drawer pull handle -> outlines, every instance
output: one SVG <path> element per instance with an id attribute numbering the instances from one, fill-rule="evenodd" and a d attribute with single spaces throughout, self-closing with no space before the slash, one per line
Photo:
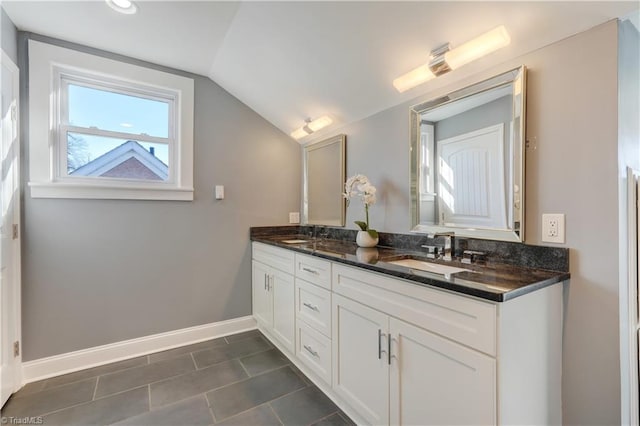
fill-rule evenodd
<path id="1" fill-rule="evenodd" d="M 382 331 L 380 328 L 378 331 L 378 359 L 381 359 L 382 355 L 382 345 L 381 341 L 382 335 Z"/>
<path id="2" fill-rule="evenodd" d="M 319 312 L 319 308 L 317 306 L 304 302 L 303 301 L 303 305 L 308 308 L 314 311 Z"/>
<path id="3" fill-rule="evenodd" d="M 318 353 L 311 348 L 310 346 L 304 345 L 303 346 L 305 350 L 306 350 L 312 355 L 316 357 L 319 357 Z"/>
<path id="4" fill-rule="evenodd" d="M 303 267 L 302 266 L 302 270 L 310 273 L 318 275 L 320 273 L 317 271 L 309 268 Z"/>

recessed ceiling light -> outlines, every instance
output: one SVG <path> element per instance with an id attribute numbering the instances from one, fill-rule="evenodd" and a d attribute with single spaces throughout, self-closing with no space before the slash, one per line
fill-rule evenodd
<path id="1" fill-rule="evenodd" d="M 134 127 L 133 124 L 125 122 L 121 123 L 120 124 L 121 127 L 130 128 Z"/>
<path id="2" fill-rule="evenodd" d="M 112 9 L 124 14 L 135 14 L 137 11 L 137 7 L 132 1 L 128 0 L 105 0 L 106 2 Z"/>

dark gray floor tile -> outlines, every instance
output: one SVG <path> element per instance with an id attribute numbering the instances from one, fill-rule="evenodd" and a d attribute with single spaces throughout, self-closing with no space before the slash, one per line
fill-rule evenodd
<path id="1" fill-rule="evenodd" d="M 278 399 L 269 403 L 284 425 L 307 425 L 338 411 L 338 407 L 321 391 L 316 387 L 309 387 Z"/>
<path id="2" fill-rule="evenodd" d="M 307 386 L 293 371 L 289 366 L 288 366 L 257 376 L 242 381 L 207 393 L 207 397 L 210 403 L 217 420 L 222 420 L 234 415 L 301 388 Z"/>
<path id="3" fill-rule="evenodd" d="M 220 338 L 218 339 L 210 340 L 190 345 L 184 346 L 153 354 L 149 355 L 149 360 L 151 363 L 159 361 L 176 357 L 185 354 L 190 353 L 221 346 L 226 346 L 227 344 L 225 338 Z"/>
<path id="4" fill-rule="evenodd" d="M 323 419 L 312 424 L 312 426 L 355 426 L 355 424 L 351 422 L 346 420 L 340 413 L 335 413 Z"/>
<path id="5" fill-rule="evenodd" d="M 193 353 L 194 358 L 198 367 L 201 368 L 218 363 L 245 356 L 259 352 L 271 349 L 272 345 L 266 341 L 262 336 L 255 336 L 233 342 L 225 346 L 219 347 Z"/>
<path id="6" fill-rule="evenodd" d="M 227 336 L 225 338 L 229 343 L 249 338 L 254 337 L 262 336 L 262 334 L 259 330 L 255 329 L 256 330 L 252 330 L 235 334 Z"/>
<path id="7" fill-rule="evenodd" d="M 2 410 L 3 417 L 24 417 L 39 416 L 54 411 L 92 400 L 97 378 L 94 378 L 65 385 L 22 396 L 17 394 L 10 398 Z"/>
<path id="8" fill-rule="evenodd" d="M 18 396 L 22 396 L 27 395 L 44 390 L 45 385 L 47 380 L 46 379 L 40 381 L 29 383 L 22 387 L 15 395 Z"/>
<path id="9" fill-rule="evenodd" d="M 251 377 L 252 376 L 289 364 L 288 360 L 281 352 L 276 349 L 272 349 L 267 351 L 262 352 L 239 359 Z"/>
<path id="10" fill-rule="evenodd" d="M 143 387 L 96 400 L 85 404 L 79 405 L 53 413 L 44 417 L 43 425 L 107 425 L 132 416 L 136 416 L 149 410 L 148 387 Z"/>
<path id="11" fill-rule="evenodd" d="M 228 362 L 222 363 L 206 368 L 184 374 L 164 381 L 151 384 L 151 406 L 156 407 L 179 401 L 243 379 L 247 376 L 238 359 Z"/>
<path id="12" fill-rule="evenodd" d="M 98 376 L 122 370 L 147 364 L 147 356 L 143 356 L 122 361 L 83 370 L 49 379 L 46 381 L 45 388 L 46 389 Z"/>
<path id="13" fill-rule="evenodd" d="M 195 370 L 194 364 L 190 354 L 184 354 L 182 356 L 118 372 L 105 375 L 99 377 L 96 395 L 97 398 L 137 387 L 159 381 Z"/>
<path id="14" fill-rule="evenodd" d="M 204 395 L 200 395 L 192 398 L 151 411 L 138 416 L 129 418 L 117 423 L 117 425 L 140 426 L 164 426 L 187 425 L 194 426 L 207 425 L 211 425 L 214 420 Z"/>
<path id="15" fill-rule="evenodd" d="M 268 405 L 261 405 L 263 406 L 256 407 L 250 410 L 229 418 L 220 423 L 217 423 L 216 426 L 276 426 L 280 426 L 281 424 L 279 420 Z"/>

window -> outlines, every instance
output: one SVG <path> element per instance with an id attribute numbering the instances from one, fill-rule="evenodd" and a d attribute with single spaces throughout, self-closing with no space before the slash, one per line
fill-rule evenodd
<path id="1" fill-rule="evenodd" d="M 131 65 L 30 40 L 29 48 L 30 66 L 30 184 L 32 197 L 75 198 L 106 198 L 192 200 L 193 124 L 193 80 L 175 75 Z"/>

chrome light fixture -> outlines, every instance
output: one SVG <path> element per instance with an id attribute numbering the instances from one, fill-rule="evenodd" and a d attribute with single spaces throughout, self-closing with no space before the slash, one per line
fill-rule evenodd
<path id="1" fill-rule="evenodd" d="M 510 43 L 510 37 L 504 26 L 500 26 L 471 40 L 451 50 L 448 43 L 431 51 L 429 63 L 421 66 L 407 73 L 393 81 L 393 85 L 399 92 L 403 92 L 475 60 L 506 46 Z"/>
<path id="2" fill-rule="evenodd" d="M 127 14 L 135 14 L 137 11 L 137 6 L 132 1 L 128 0 L 105 0 L 108 5 L 114 10 L 120 13 Z"/>
<path id="3" fill-rule="evenodd" d="M 295 130 L 289 135 L 297 140 L 309 135 L 329 125 L 333 122 L 331 118 L 325 115 L 317 119 L 312 121 L 309 117 L 305 121 L 306 124 L 302 127 Z"/>

